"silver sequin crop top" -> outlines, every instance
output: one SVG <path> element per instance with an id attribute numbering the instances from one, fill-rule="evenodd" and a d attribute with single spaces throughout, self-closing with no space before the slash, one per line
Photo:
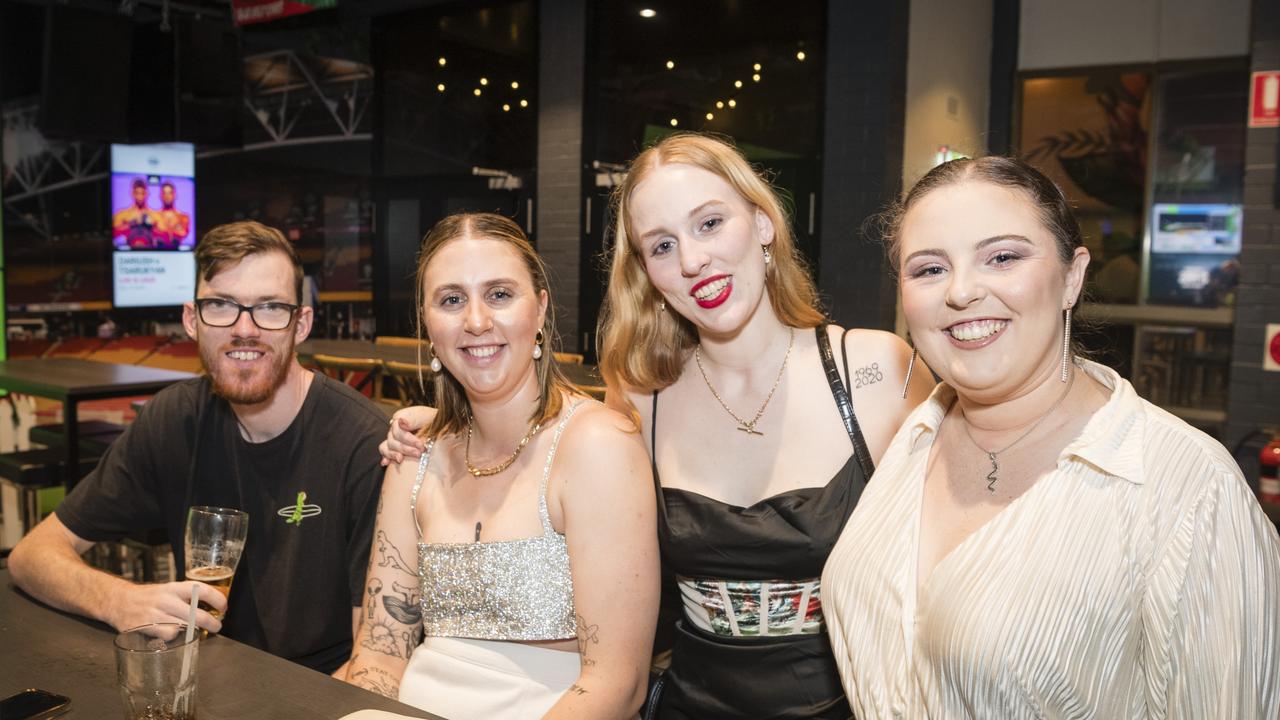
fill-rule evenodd
<path id="1" fill-rule="evenodd" d="M 425 543 L 418 526 L 419 574 L 421 586 L 422 622 L 425 636 L 517 641 L 565 639 L 577 636 L 570 564 L 565 537 L 554 530 L 547 511 L 546 492 L 552 464 L 561 434 L 580 402 L 569 408 L 555 430 L 541 479 L 538 508 L 543 531 L 539 536 L 519 540 L 467 543 Z M 411 510 L 417 527 L 416 502 L 434 444 L 432 441 L 422 455 L 411 497 Z"/>

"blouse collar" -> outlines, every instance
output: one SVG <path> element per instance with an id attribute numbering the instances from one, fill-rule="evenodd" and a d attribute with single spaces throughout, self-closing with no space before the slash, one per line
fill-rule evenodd
<path id="1" fill-rule="evenodd" d="M 1059 462 L 1073 460 L 1085 463 L 1108 475 L 1137 484 L 1143 484 L 1142 460 L 1145 419 L 1144 404 L 1131 385 L 1110 368 L 1089 360 L 1077 359 L 1078 368 L 1111 392 L 1108 401 L 1091 417 L 1078 437 L 1065 447 L 1059 457 Z M 908 434 L 907 445 L 909 453 L 913 454 L 931 445 L 946 413 L 957 397 L 955 390 L 945 383 L 939 383 L 929 397 L 907 419 Z"/>

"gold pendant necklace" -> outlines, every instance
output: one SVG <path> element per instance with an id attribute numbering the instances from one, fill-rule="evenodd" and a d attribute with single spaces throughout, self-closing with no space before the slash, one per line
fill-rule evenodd
<path id="1" fill-rule="evenodd" d="M 467 436 L 464 451 L 464 461 L 468 472 L 475 477 L 482 477 L 495 475 L 505 470 L 513 464 L 530 440 L 540 430 L 540 423 L 534 424 L 525 436 L 521 438 L 515 449 L 508 458 L 495 466 L 479 468 L 472 465 L 469 455 L 469 451 L 473 433 L 473 417 L 468 413 L 467 420 Z M 477 524 L 477 539 L 479 534 L 479 524 Z"/>
<path id="2" fill-rule="evenodd" d="M 736 429 L 750 435 L 763 435 L 763 433 L 754 428 L 760 420 L 779 385 L 784 373 L 794 342 L 794 328 L 791 328 L 790 338 L 787 350 L 772 387 L 760 407 L 751 420 L 745 420 L 728 407 L 709 380 L 700 359 L 700 344 L 695 347 L 695 361 L 705 384 L 721 406 L 739 425 Z"/>
<path id="3" fill-rule="evenodd" d="M 989 492 L 994 493 L 998 475 L 999 468 L 997 460 L 998 456 L 1012 448 L 1028 436 L 1051 414 L 1060 406 L 1069 393 L 1074 382 L 1075 373 L 1072 372 L 1065 390 L 1050 408 L 1032 423 L 1030 427 L 1016 439 L 998 451 L 989 451 L 982 447 L 972 436 L 968 423 L 964 419 L 963 409 L 961 412 L 961 421 L 967 436 L 972 444 L 987 456 L 992 468 L 986 477 Z"/>

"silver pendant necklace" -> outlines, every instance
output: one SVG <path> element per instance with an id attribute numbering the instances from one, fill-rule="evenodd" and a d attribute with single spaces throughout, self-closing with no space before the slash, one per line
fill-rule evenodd
<path id="1" fill-rule="evenodd" d="M 989 492 L 994 493 L 999 471 L 998 456 L 1009 450 L 1031 434 L 1039 425 L 1061 405 L 1069 393 L 1074 382 L 1075 373 L 1072 372 L 1065 390 L 1049 409 L 1033 422 L 1029 428 L 1017 438 L 1000 450 L 990 451 L 984 448 L 973 438 L 967 422 L 964 418 L 963 410 L 961 410 L 961 421 L 967 437 L 973 445 L 986 455 L 991 464 L 991 469 L 986 477 Z"/>

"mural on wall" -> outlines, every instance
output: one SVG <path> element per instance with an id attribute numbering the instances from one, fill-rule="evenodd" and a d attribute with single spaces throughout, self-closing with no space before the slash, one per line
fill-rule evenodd
<path id="1" fill-rule="evenodd" d="M 1084 203 L 1091 209 L 1110 208 L 1140 212 L 1143 202 L 1150 117 L 1150 77 L 1144 73 L 1112 73 L 1067 77 L 1037 78 L 1024 81 L 1021 144 L 1023 158 L 1033 163 L 1058 183 L 1071 199 Z"/>
<path id="2" fill-rule="evenodd" d="M 1138 300 L 1141 272 L 1141 243 L 1152 99 L 1150 74 L 1103 71 L 1085 75 L 1028 78 L 1023 80 L 1020 141 L 1021 157 L 1037 167 L 1062 188 L 1080 220 L 1085 241 L 1094 259 L 1090 267 L 1090 295 L 1103 302 L 1132 303 Z"/>

